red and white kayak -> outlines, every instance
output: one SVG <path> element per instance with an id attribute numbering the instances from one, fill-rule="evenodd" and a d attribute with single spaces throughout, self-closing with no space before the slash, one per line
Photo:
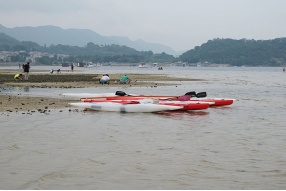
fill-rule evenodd
<path id="1" fill-rule="evenodd" d="M 111 102 L 81 102 L 77 103 L 69 103 L 69 105 L 86 109 L 89 109 L 98 111 L 127 112 L 158 112 L 163 111 L 178 110 L 183 108 L 183 106 L 163 105 L 159 104 L 145 103 L 146 104 L 138 103 L 134 103 L 126 104 Z"/>
<path id="2" fill-rule="evenodd" d="M 222 98 L 197 98 L 193 97 L 189 100 L 198 101 L 202 101 L 211 102 L 215 103 L 210 105 L 211 106 L 225 106 L 233 104 L 233 103 L 235 100 L 236 99 Z"/>
<path id="3" fill-rule="evenodd" d="M 64 93 L 60 95 L 62 95 L 71 97 L 78 98 L 83 101 L 87 100 L 91 100 L 95 99 L 100 100 L 98 99 L 105 100 L 113 100 L 113 101 L 117 100 L 121 101 L 126 100 L 124 101 L 133 100 L 140 100 L 148 98 L 151 99 L 167 100 L 171 100 L 175 101 L 179 98 L 185 96 L 175 96 L 155 95 L 144 95 L 134 94 L 118 95 L 115 93 Z M 196 101 L 201 103 L 204 102 L 209 102 L 212 104 L 209 106 L 225 106 L 230 105 L 236 100 L 234 99 L 222 98 L 218 98 L 198 97 L 189 97 L 191 98 L 187 101 Z"/>
<path id="4" fill-rule="evenodd" d="M 103 97 L 96 97 L 84 98 L 80 98 L 81 101 L 90 100 L 107 100 L 111 101 L 120 100 L 127 100 L 125 101 L 131 100 L 135 100 L 150 99 L 154 99 L 165 100 L 169 99 L 173 100 L 176 99 L 176 96 L 164 96 L 148 95 L 146 96 L 142 95 L 138 96 L 140 95 L 136 96 L 121 96 L 107 97 L 101 96 Z"/>
<path id="5" fill-rule="evenodd" d="M 170 100 L 175 102 L 178 96 L 117 96 L 115 97 L 108 97 L 92 98 L 95 99 L 112 100 L 140 100 L 148 98 L 151 99 L 158 99 L 161 101 L 166 101 Z M 235 100 L 236 99 L 222 98 L 201 98 L 191 97 L 189 101 L 197 102 L 202 103 L 209 103 L 211 107 L 212 106 L 225 106 L 233 104 L 233 103 Z M 82 101 L 87 100 L 91 100 L 89 99 L 81 99 Z"/>
<path id="6" fill-rule="evenodd" d="M 126 100 L 130 99 L 131 96 L 133 100 L 134 99 L 138 99 L 151 98 L 156 98 L 169 99 L 167 98 L 173 99 L 177 97 L 178 96 L 172 96 L 154 95 L 148 95 L 130 94 L 124 96 L 118 95 L 117 95 L 114 93 L 63 93 L 59 95 L 61 95 L 66 97 L 70 97 L 79 99 L 83 100 L 84 99 L 100 99 L 113 100 L 117 99 L 118 100 Z"/>
<path id="7" fill-rule="evenodd" d="M 84 98 L 99 97 L 114 97 L 116 96 L 115 93 L 61 93 L 60 95 L 67 97 L 75 98 L 80 99 Z"/>
<path id="8" fill-rule="evenodd" d="M 202 110 L 206 109 L 210 107 L 210 104 L 206 103 L 187 103 L 189 104 L 185 103 L 173 103 L 159 102 L 159 104 L 167 105 L 178 106 L 182 106 L 184 107 L 178 110 L 185 110 L 183 111 L 190 110 Z"/>
<path id="9" fill-rule="evenodd" d="M 161 105 L 180 106 L 184 107 L 179 110 L 201 110 L 209 108 L 210 105 L 215 103 L 213 102 L 209 102 L 191 101 L 167 101 L 152 99 L 146 99 L 142 98 L 144 99 L 137 99 L 131 100 L 133 99 L 127 100 L 111 100 L 93 99 L 86 99 L 82 100 L 83 102 L 96 103 L 101 103 L 108 102 L 124 104 L 130 104 L 149 103 L 156 103 Z"/>

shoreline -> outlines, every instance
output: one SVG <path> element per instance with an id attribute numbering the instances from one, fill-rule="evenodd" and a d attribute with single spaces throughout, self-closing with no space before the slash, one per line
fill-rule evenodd
<path id="1" fill-rule="evenodd" d="M 101 78 L 101 74 L 86 74 L 82 72 L 74 71 L 76 72 L 67 72 L 63 71 L 59 73 L 50 74 L 48 70 L 41 70 L 31 71 L 29 74 L 29 80 L 15 81 L 13 78 L 16 73 L 22 73 L 22 69 L 18 69 L 8 70 L 0 70 L 0 85 L 9 86 L 16 87 L 14 86 L 22 87 L 24 86 L 45 88 L 78 88 L 101 87 L 105 86 L 114 87 L 148 87 L 165 86 L 180 85 L 179 81 L 203 81 L 203 79 L 178 78 L 170 77 L 165 74 L 157 74 L 159 75 L 151 74 L 141 74 L 127 73 L 127 74 L 131 80 L 131 84 L 119 84 L 119 79 L 125 74 L 110 74 L 110 84 L 101 85 L 98 80 Z"/>
<path id="2" fill-rule="evenodd" d="M 23 71 L 20 69 L 7 70 L 0 70 L 0 112 L 21 112 L 25 111 L 30 113 L 37 112 L 47 112 L 54 109 L 61 109 L 69 107 L 68 103 L 76 100 L 73 99 L 59 98 L 35 97 L 30 97 L 26 96 L 5 94 L 5 89 L 9 89 L 11 87 L 22 87 L 45 88 L 73 88 L 118 87 L 146 87 L 169 86 L 175 86 L 180 85 L 180 81 L 204 81 L 201 79 L 179 78 L 170 77 L 164 74 L 157 75 L 151 74 L 127 74 L 131 80 L 131 84 L 118 84 L 118 81 L 123 74 L 110 74 L 111 81 L 109 85 L 107 84 L 101 85 L 98 80 L 101 76 L 101 74 L 85 74 L 81 72 L 66 72 L 51 74 L 46 70 L 30 71 L 29 80 L 15 81 L 12 76 Z"/>
<path id="3" fill-rule="evenodd" d="M 69 107 L 68 103 L 76 100 L 64 99 L 53 98 L 41 97 L 30 97 L 26 96 L 6 95 L 0 95 L 0 113 L 4 113 L 9 112 L 7 113 L 13 112 L 25 114 L 31 114 L 37 112 L 41 113 L 45 113 L 50 112 L 55 109 L 62 109 L 67 108 Z"/>

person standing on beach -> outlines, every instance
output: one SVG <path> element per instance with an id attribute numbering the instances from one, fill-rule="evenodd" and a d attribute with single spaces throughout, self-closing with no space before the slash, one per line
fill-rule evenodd
<path id="1" fill-rule="evenodd" d="M 27 64 L 25 64 L 23 68 L 24 68 L 24 79 L 27 80 L 28 80 L 30 67 L 30 63 L 28 61 Z"/>

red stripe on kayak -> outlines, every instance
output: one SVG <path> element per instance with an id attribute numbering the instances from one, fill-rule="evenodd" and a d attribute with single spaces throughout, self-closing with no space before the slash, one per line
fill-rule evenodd
<path id="1" fill-rule="evenodd" d="M 208 104 L 200 104 L 202 103 L 194 104 L 178 104 L 180 103 L 176 104 L 168 103 L 162 103 L 165 105 L 181 106 L 183 106 L 183 108 L 178 110 L 201 110 L 209 108 L 210 105 Z"/>

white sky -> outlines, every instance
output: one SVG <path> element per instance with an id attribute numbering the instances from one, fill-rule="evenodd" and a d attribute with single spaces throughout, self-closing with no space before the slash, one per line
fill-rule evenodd
<path id="1" fill-rule="evenodd" d="M 272 39 L 280 37 L 286 37 L 286 0 L 0 0 L 0 23 L 6 27 L 11 28 L 19 26 L 36 26 L 53 25 L 66 29 L 71 28 L 90 29 L 104 36 L 125 36 L 133 40 L 141 39 L 147 42 L 158 43 L 166 45 L 177 51 L 185 50 L 189 50 L 206 42 L 215 38 L 252 39 Z"/>

